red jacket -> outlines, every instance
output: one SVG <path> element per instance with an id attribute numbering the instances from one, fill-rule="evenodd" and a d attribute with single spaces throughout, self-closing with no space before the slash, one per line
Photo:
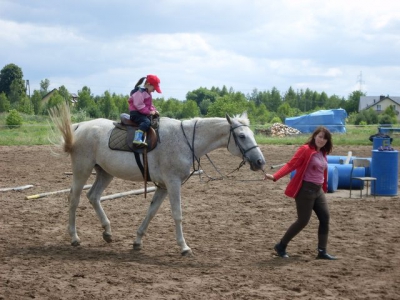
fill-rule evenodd
<path id="1" fill-rule="evenodd" d="M 299 148 L 289 162 L 288 162 L 279 170 L 273 175 L 275 181 L 276 181 L 295 170 L 297 171 L 290 181 L 285 191 L 285 195 L 289 197 L 295 198 L 299 191 L 302 185 L 303 177 L 312 156 L 317 152 L 315 148 L 311 147 L 307 144 L 300 146 Z M 324 172 L 324 181 L 322 187 L 325 193 L 327 192 L 327 167 Z M 323 153 L 325 159 L 326 161 L 326 153 Z"/>

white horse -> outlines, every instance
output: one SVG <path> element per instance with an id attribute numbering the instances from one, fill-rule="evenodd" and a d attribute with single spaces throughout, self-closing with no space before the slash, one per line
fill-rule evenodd
<path id="1" fill-rule="evenodd" d="M 197 118 L 183 121 L 167 118 L 160 118 L 159 133 L 160 142 L 155 149 L 148 153 L 148 168 L 151 179 L 157 187 L 146 216 L 137 231 L 137 235 L 133 246 L 135 250 L 140 250 L 142 246 L 142 239 L 151 221 L 156 214 L 166 196 L 169 195 L 172 214 L 175 223 L 176 237 L 182 255 L 191 255 L 192 251 L 185 241 L 182 228 L 181 193 L 181 184 L 191 175 L 191 168 L 196 160 L 213 150 L 226 146 L 230 153 L 236 156 L 242 157 L 244 162 L 248 162 L 252 171 L 264 170 L 265 164 L 265 159 L 256 142 L 253 133 L 249 127 L 249 122 L 246 112 L 239 117 L 231 118 L 227 114 L 226 118 Z M 103 209 L 100 200 L 101 195 L 114 177 L 132 181 L 143 181 L 143 176 L 132 152 L 111 150 L 108 145 L 111 131 L 114 127 L 113 121 L 105 119 L 97 119 L 75 124 L 71 124 L 69 107 L 65 104 L 49 112 L 52 120 L 61 133 L 63 138 L 62 146 L 65 152 L 71 155 L 73 178 L 71 189 L 68 197 L 69 201 L 69 224 L 68 228 L 72 246 L 77 246 L 81 243 L 76 228 L 76 210 L 79 204 L 81 193 L 94 167 L 96 171 L 96 179 L 87 196 L 96 213 L 104 229 L 103 238 L 106 242 L 112 242 L 112 236 L 110 222 Z"/>

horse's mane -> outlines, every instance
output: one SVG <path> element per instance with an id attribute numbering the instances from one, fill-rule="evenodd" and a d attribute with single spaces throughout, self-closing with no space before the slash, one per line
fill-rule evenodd
<path id="1" fill-rule="evenodd" d="M 249 126 L 250 124 L 250 122 L 247 115 L 247 112 L 244 112 L 244 113 L 236 115 L 234 115 L 232 119 L 233 119 L 242 124 L 243 125 Z M 206 118 L 196 117 L 195 117 L 190 120 L 201 120 Z"/>

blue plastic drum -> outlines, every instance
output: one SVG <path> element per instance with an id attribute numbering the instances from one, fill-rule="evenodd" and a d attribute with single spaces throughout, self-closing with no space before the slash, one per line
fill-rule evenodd
<path id="1" fill-rule="evenodd" d="M 350 179 L 352 167 L 352 164 L 344 164 L 346 165 L 339 164 L 335 164 L 338 170 L 338 178 L 339 176 L 338 184 L 338 189 L 350 189 Z M 364 177 L 365 175 L 365 168 L 358 168 L 354 169 L 353 177 Z M 362 189 L 364 186 L 362 181 L 358 180 L 354 180 L 352 185 L 352 189 Z"/>
<path id="2" fill-rule="evenodd" d="M 328 164 L 342 164 L 346 161 L 347 157 L 348 156 L 339 156 L 331 155 L 327 155 L 327 158 Z M 353 158 L 354 157 L 350 157 L 350 163 L 352 162 Z"/>
<path id="3" fill-rule="evenodd" d="M 336 165 L 328 164 L 328 192 L 331 193 L 335 192 L 338 188 L 339 178 L 338 167 L 337 169 Z"/>
<path id="4" fill-rule="evenodd" d="M 372 155 L 371 176 L 377 178 L 376 185 L 376 191 L 372 182 L 371 186 L 371 194 L 375 195 L 390 196 L 394 196 L 398 194 L 398 151 L 386 151 L 372 150 Z"/>

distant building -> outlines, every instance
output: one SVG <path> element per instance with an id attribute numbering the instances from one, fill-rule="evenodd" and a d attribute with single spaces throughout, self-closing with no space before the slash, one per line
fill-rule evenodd
<path id="1" fill-rule="evenodd" d="M 372 109 L 378 113 L 379 114 L 383 113 L 387 107 L 393 107 L 397 116 L 397 120 L 400 121 L 400 97 L 394 97 L 384 96 L 380 95 L 382 96 L 362 96 L 360 97 L 359 106 L 358 110 L 359 112 L 366 109 Z"/>
<path id="2" fill-rule="evenodd" d="M 41 101 L 44 104 L 48 102 L 51 97 L 54 93 L 56 91 L 58 91 L 59 90 L 55 88 L 49 92 L 45 95 L 43 97 Z M 78 95 L 74 93 L 70 93 L 70 99 L 69 99 L 72 105 L 75 105 L 78 101 Z"/>

